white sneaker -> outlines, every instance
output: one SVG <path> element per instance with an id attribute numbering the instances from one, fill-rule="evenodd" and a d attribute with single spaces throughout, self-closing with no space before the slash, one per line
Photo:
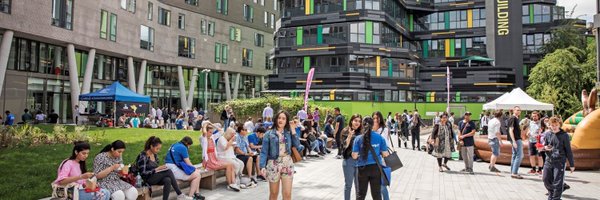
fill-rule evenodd
<path id="1" fill-rule="evenodd" d="M 242 189 L 247 189 L 248 188 L 247 185 L 243 184 L 241 184 L 238 186 Z"/>
<path id="2" fill-rule="evenodd" d="M 177 200 L 193 200 L 193 198 L 188 196 L 184 194 L 181 194 L 177 196 Z"/>
<path id="3" fill-rule="evenodd" d="M 227 188 L 234 191 L 239 192 L 240 190 L 239 186 L 235 184 L 229 184 Z"/>
<path id="4" fill-rule="evenodd" d="M 257 187 L 257 184 L 253 182 L 252 182 L 246 186 L 248 187 L 246 188 L 253 188 Z"/>

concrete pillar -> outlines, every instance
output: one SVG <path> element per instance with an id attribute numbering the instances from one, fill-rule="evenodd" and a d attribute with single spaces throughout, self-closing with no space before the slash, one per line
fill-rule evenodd
<path id="1" fill-rule="evenodd" d="M 187 104 L 189 108 L 191 108 L 193 104 L 194 94 L 196 84 L 198 75 L 198 68 L 193 68 L 191 82 L 190 81 L 190 86 L 187 98 Z"/>
<path id="2" fill-rule="evenodd" d="M 185 110 L 189 109 L 189 106 L 187 104 L 187 100 L 185 86 L 183 76 L 183 71 L 182 66 L 177 66 L 178 78 L 178 82 L 179 86 L 180 96 L 181 108 L 185 109 Z"/>
<path id="3" fill-rule="evenodd" d="M 227 101 L 231 100 L 231 90 L 229 78 L 229 74 L 226 70 L 224 73 L 225 85 L 226 99 Z"/>
<path id="4" fill-rule="evenodd" d="M 71 96 L 71 105 L 70 109 L 74 109 L 75 106 L 80 104 L 79 103 L 78 97 L 80 94 L 80 90 L 78 76 L 78 71 L 76 63 L 74 44 L 68 44 L 67 47 L 67 53 L 69 69 L 69 76 Z M 80 113 L 83 108 L 80 105 L 79 109 Z M 72 119 L 75 119 L 75 113 L 73 113 Z"/>
<path id="5" fill-rule="evenodd" d="M 146 77 L 147 60 L 142 60 L 141 65 L 138 82 L 137 93 L 143 95 L 145 95 L 144 89 L 145 85 Z"/>
<path id="6" fill-rule="evenodd" d="M 260 85 L 261 91 L 265 91 L 265 85 L 264 87 L 265 83 L 265 76 L 261 76 L 261 81 Z"/>
<path id="7" fill-rule="evenodd" d="M 95 59 L 95 54 L 96 50 L 95 49 L 91 49 L 89 52 L 88 58 L 85 70 L 82 87 L 81 92 L 81 93 L 85 94 L 90 93 L 91 89 L 91 83 L 93 72 L 94 63 Z"/>
<path id="8" fill-rule="evenodd" d="M 237 99 L 238 98 L 238 94 L 240 81 L 240 73 L 238 73 L 237 72 L 236 77 L 234 81 L 233 92 L 233 99 Z"/>
<path id="9" fill-rule="evenodd" d="M 5 82 L 5 77 L 7 68 L 9 53 L 10 55 L 10 50 L 13 38 L 14 32 L 10 30 L 9 30 L 5 32 L 4 32 L 0 46 L 0 95 L 2 94 L 4 82 Z"/>
<path id="10" fill-rule="evenodd" d="M 136 92 L 136 87 L 135 76 L 135 72 L 133 59 L 132 57 L 128 57 L 127 59 L 128 67 L 128 86 L 131 91 Z"/>

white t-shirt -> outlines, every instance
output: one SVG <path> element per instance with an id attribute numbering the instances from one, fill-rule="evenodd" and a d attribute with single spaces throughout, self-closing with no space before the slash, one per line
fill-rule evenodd
<path id="1" fill-rule="evenodd" d="M 379 128 L 376 132 L 376 133 L 381 135 L 385 140 L 386 142 L 386 146 L 387 144 L 388 148 L 392 148 L 392 146 L 390 138 L 389 130 L 387 127 L 383 129 L 383 132 L 382 129 L 383 128 Z"/>
<path id="2" fill-rule="evenodd" d="M 45 119 L 45 114 L 40 114 L 42 113 L 38 114 L 37 114 L 35 118 L 37 119 L 35 120 L 42 121 Z"/>
<path id="3" fill-rule="evenodd" d="M 499 120 L 497 119 L 499 118 L 494 118 L 488 122 L 488 139 L 493 139 L 497 137 L 496 133 L 500 132 L 500 129 L 501 125 Z"/>
<path id="4" fill-rule="evenodd" d="M 218 139 L 217 150 L 217 154 L 218 158 L 236 158 L 234 151 L 234 146 L 232 146 L 228 149 L 225 149 L 225 146 L 226 148 L 228 142 L 226 138 L 222 136 Z"/>
<path id="5" fill-rule="evenodd" d="M 254 130 L 254 125 L 252 121 L 246 121 L 243 127 L 245 127 L 243 128 L 249 132 L 253 132 Z"/>

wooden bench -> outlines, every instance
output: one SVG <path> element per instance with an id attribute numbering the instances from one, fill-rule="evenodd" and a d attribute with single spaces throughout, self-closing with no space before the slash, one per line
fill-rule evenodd
<path id="1" fill-rule="evenodd" d="M 211 170 L 207 170 L 209 171 L 205 171 L 201 172 L 201 177 L 200 188 L 205 189 L 212 190 L 216 187 L 217 183 L 216 182 L 216 177 L 217 179 L 215 172 Z M 151 185 L 152 194 L 150 194 L 150 192 L 149 188 L 145 187 L 141 188 L 136 188 L 138 191 L 138 200 L 151 200 L 153 196 L 158 196 L 162 195 L 163 186 L 161 185 L 153 185 L 152 187 Z M 190 186 L 190 182 L 189 181 L 185 181 L 177 180 L 177 183 L 180 189 L 182 189 L 186 188 Z"/>
<path id="2" fill-rule="evenodd" d="M 329 137 L 327 138 L 326 147 L 331 149 L 333 146 L 333 142 L 336 140 L 333 138 L 329 138 Z"/>

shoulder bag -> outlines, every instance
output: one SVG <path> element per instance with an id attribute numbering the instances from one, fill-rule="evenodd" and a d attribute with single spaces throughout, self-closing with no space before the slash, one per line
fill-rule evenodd
<path id="1" fill-rule="evenodd" d="M 391 182 L 391 173 L 392 171 L 390 167 L 384 166 L 381 164 L 379 160 L 377 155 L 371 145 L 368 145 L 370 149 L 369 150 L 371 153 L 373 157 L 373 158 L 376 162 L 380 172 L 382 181 L 381 184 L 385 186 L 389 186 Z"/>
<path id="2" fill-rule="evenodd" d="M 190 175 L 195 172 L 196 168 L 193 166 L 186 163 L 185 161 L 177 162 L 175 160 L 172 152 L 173 146 L 171 146 L 168 151 L 169 151 L 170 156 L 173 161 L 178 168 L 184 171 L 185 174 Z"/>
<path id="3" fill-rule="evenodd" d="M 297 148 L 292 145 L 293 144 L 292 142 L 294 141 L 290 141 L 292 155 L 291 156 L 294 163 L 298 162 L 302 160 L 302 156 L 301 155 L 297 149 Z M 290 132 L 291 137 L 289 138 L 293 140 L 292 136 L 293 137 L 298 137 L 294 134 L 291 134 Z M 285 138 L 285 135 L 284 136 Z"/>
<path id="4" fill-rule="evenodd" d="M 388 134 L 389 139 L 392 146 L 392 148 L 388 148 L 389 155 L 388 156 L 383 158 L 385 162 L 387 167 L 391 168 L 391 171 L 394 171 L 402 167 L 403 167 L 403 163 L 401 161 L 394 148 L 392 139 L 390 134 Z M 383 128 L 382 131 L 383 133 Z"/>

